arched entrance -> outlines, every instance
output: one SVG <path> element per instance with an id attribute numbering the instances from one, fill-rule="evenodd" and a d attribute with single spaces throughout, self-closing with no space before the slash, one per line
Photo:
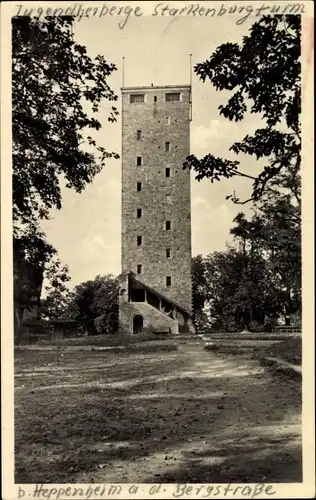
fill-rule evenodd
<path id="1" fill-rule="evenodd" d="M 143 317 L 140 315 L 138 314 L 134 316 L 133 321 L 133 332 L 134 334 L 138 334 L 142 332 L 143 328 Z"/>

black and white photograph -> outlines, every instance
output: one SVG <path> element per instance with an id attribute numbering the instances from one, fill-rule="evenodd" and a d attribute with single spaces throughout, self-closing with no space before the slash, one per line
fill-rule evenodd
<path id="1" fill-rule="evenodd" d="M 37 2 L 5 3 L 2 16 L 1 121 L 2 374 L 3 382 L 2 423 L 8 452 L 5 468 L 6 500 L 28 498 L 55 500 L 125 498 L 314 498 L 314 435 L 313 182 L 313 2 L 129 2 L 106 2 Z"/>

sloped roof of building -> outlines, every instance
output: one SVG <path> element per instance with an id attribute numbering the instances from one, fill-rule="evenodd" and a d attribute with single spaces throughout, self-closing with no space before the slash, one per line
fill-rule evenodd
<path id="1" fill-rule="evenodd" d="M 175 307 L 180 311 L 184 313 L 190 317 L 192 317 L 192 314 L 190 313 L 184 308 L 174 300 L 169 298 L 159 291 L 155 290 L 153 287 L 147 285 L 147 284 L 137 277 L 135 273 L 131 271 L 129 274 L 129 278 L 131 278 L 137 283 L 138 283 L 146 288 L 146 289 L 155 294 L 160 298 L 164 300 L 169 303 Z"/>

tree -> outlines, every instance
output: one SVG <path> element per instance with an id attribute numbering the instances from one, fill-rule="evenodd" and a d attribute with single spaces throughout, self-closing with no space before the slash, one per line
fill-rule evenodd
<path id="1" fill-rule="evenodd" d="M 261 207 L 261 210 L 257 212 L 257 217 L 261 223 L 261 233 L 258 237 L 258 246 L 261 252 L 261 255 L 265 257 L 268 267 L 273 271 L 274 279 L 278 284 L 279 293 L 286 314 L 300 313 L 301 303 L 301 228 L 300 223 L 297 219 L 297 209 L 284 199 L 282 200 L 276 200 L 272 203 L 267 203 Z"/>
<path id="2" fill-rule="evenodd" d="M 207 299 L 206 293 L 205 267 L 203 258 L 201 254 L 200 254 L 192 258 L 192 293 L 193 315 L 194 324 L 198 329 L 201 325 L 203 314 L 203 310 L 205 303 Z"/>
<path id="3" fill-rule="evenodd" d="M 50 320 L 67 318 L 72 320 L 73 313 L 72 311 L 74 298 L 73 294 L 68 290 L 63 292 L 59 289 L 52 289 L 45 298 L 41 300 L 41 304 L 40 309 L 41 318 Z"/>
<path id="4" fill-rule="evenodd" d="M 238 214 L 234 221 L 236 225 L 230 230 L 236 239 L 240 240 L 244 255 L 248 255 L 251 261 L 258 256 L 265 260 L 267 272 L 273 272 L 273 285 L 278 292 L 280 305 L 287 315 L 294 314 L 300 314 L 301 304 L 301 237 L 300 208 L 292 204 L 291 197 L 284 193 L 278 197 L 266 197 L 264 203 L 256 204 L 254 214 L 250 220 L 246 219 L 243 213 Z"/>
<path id="5" fill-rule="evenodd" d="M 95 318 L 112 313 L 117 314 L 118 299 L 119 291 L 119 284 L 118 279 L 110 274 L 103 276 L 96 276 L 94 280 L 90 280 L 80 284 L 74 288 L 73 310 L 75 311 L 73 317 L 76 320 L 89 326 L 94 330 L 93 323 Z"/>
<path id="6" fill-rule="evenodd" d="M 118 312 L 118 304 L 119 286 L 118 279 L 110 274 L 103 276 L 96 276 L 94 280 L 89 280 L 78 285 L 71 291 L 65 288 L 50 288 L 46 297 L 42 301 L 41 308 L 41 312 L 44 317 L 48 319 L 58 319 L 65 318 L 72 319 L 77 321 L 87 328 L 89 332 L 93 332 L 96 318 L 104 330 L 111 314 L 111 322 Z"/>
<path id="7" fill-rule="evenodd" d="M 281 303 L 272 270 L 267 269 L 265 260 L 257 254 L 251 256 L 231 246 L 226 251 L 213 253 L 205 258 L 205 276 L 208 282 L 208 297 L 211 307 L 212 315 L 215 319 L 214 328 L 218 330 L 231 331 L 241 330 L 245 328 L 249 330 L 259 326 L 263 327 L 268 316 L 277 317 L 281 309 Z"/>
<path id="8" fill-rule="evenodd" d="M 106 80 L 116 69 L 114 64 L 108 62 L 100 54 L 92 60 L 88 55 L 85 47 L 75 42 L 72 30 L 73 17 L 48 17 L 43 20 L 27 17 L 16 17 L 12 19 L 12 123 L 13 145 L 13 216 L 15 317 L 21 319 L 21 314 L 34 300 L 37 304 L 44 277 L 50 279 L 54 288 L 58 281 L 58 266 L 56 250 L 48 242 L 39 225 L 40 219 L 49 219 L 51 208 L 61 209 L 62 205 L 61 192 L 61 180 L 65 181 L 66 187 L 80 193 L 103 167 L 108 158 L 119 158 L 115 152 L 107 152 L 103 146 L 99 146 L 88 131 L 99 131 L 102 125 L 95 116 L 104 101 L 109 101 L 108 120 L 114 122 L 119 111 L 112 104 L 118 99 Z"/>
<path id="9" fill-rule="evenodd" d="M 40 300 L 44 278 L 47 279 L 53 289 L 63 292 L 67 289 L 65 283 L 70 280 L 67 266 L 63 265 L 58 258 L 56 249 L 48 243 L 44 233 L 40 231 L 37 225 L 29 223 L 26 233 L 19 231 L 19 237 L 15 237 L 13 241 L 14 284 L 14 304 L 15 336 L 19 335 L 20 326 L 24 316 L 25 311 L 33 311 L 33 316 L 39 317 Z"/>
<path id="10" fill-rule="evenodd" d="M 62 205 L 60 181 L 64 177 L 67 187 L 80 193 L 102 168 L 109 157 L 119 158 L 116 153 L 109 153 L 89 135 L 89 129 L 98 131 L 102 125 L 95 117 L 103 100 L 116 101 L 117 97 L 107 82 L 108 77 L 116 70 L 115 65 L 107 62 L 103 56 L 97 55 L 93 61 L 88 55 L 85 47 L 76 43 L 72 31 L 73 17 L 48 17 L 42 21 L 27 17 L 17 17 L 12 19 L 12 122 L 13 144 L 13 217 L 15 225 L 49 217 L 49 209 L 54 208 L 60 209 Z M 109 111 L 109 120 L 114 122 L 119 111 L 112 105 Z M 82 146 L 89 146 L 90 152 L 86 151 Z"/>
<path id="11" fill-rule="evenodd" d="M 299 173 L 301 162 L 301 129 L 300 122 L 301 100 L 301 66 L 300 62 L 301 18 L 297 15 L 276 15 L 263 17 L 250 28 L 250 35 L 243 37 L 242 44 L 228 43 L 219 46 L 208 60 L 195 66 L 194 71 L 203 82 L 209 80 L 216 90 L 228 90 L 232 94 L 226 105 L 219 105 L 220 114 L 229 119 L 237 122 L 246 118 L 246 113 L 257 114 L 262 118 L 263 127 L 244 137 L 241 142 L 235 142 L 230 149 L 236 154 L 243 153 L 259 159 L 266 159 L 266 164 L 258 175 L 250 175 L 243 170 L 239 161 L 220 158 L 210 154 L 199 160 L 193 154 L 187 158 L 183 168 L 195 170 L 197 181 L 207 177 L 213 182 L 222 178 L 241 177 L 252 180 L 252 192 L 249 198 L 241 201 L 235 193 L 226 197 L 236 203 L 246 203 L 251 200 L 259 200 L 273 185 L 273 180 L 284 173 L 289 181 Z"/>
<path id="12" fill-rule="evenodd" d="M 252 329 L 256 328 L 263 329 L 271 328 L 278 318 L 285 314 L 289 319 L 293 314 L 299 319 L 301 312 L 301 220 L 300 197 L 300 176 L 298 171 L 294 172 L 282 171 L 270 182 L 273 187 L 264 193 L 261 199 L 253 203 L 252 214 L 248 219 L 242 211 L 234 219 L 234 224 L 230 231 L 234 239 L 233 243 L 226 251 L 214 253 L 205 257 L 199 256 L 197 272 L 193 275 L 194 298 L 197 290 L 202 292 L 203 305 L 210 304 L 212 316 L 216 318 L 215 329 L 230 330 L 238 330 L 242 328 Z"/>

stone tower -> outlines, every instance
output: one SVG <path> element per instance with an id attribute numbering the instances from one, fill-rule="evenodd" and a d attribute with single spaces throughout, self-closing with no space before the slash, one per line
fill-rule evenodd
<path id="1" fill-rule="evenodd" d="M 190 133 L 191 89 L 189 85 L 176 86 L 126 87 L 122 89 L 122 264 L 120 310 L 120 324 L 130 331 L 139 332 L 143 329 L 160 330 L 168 330 L 172 332 L 192 330 L 191 251 L 191 225 L 190 172 L 182 169 L 183 162 L 190 153 Z M 138 326 L 133 323 L 136 315 L 138 319 Z"/>

